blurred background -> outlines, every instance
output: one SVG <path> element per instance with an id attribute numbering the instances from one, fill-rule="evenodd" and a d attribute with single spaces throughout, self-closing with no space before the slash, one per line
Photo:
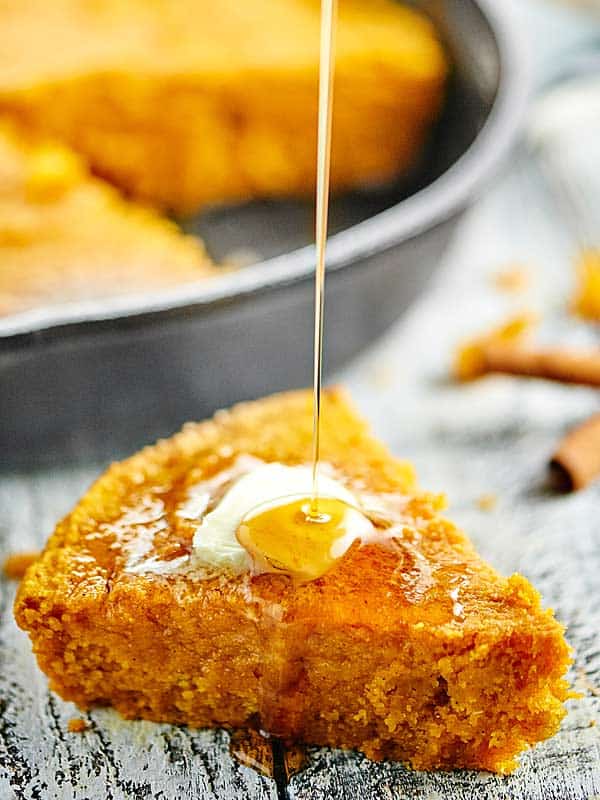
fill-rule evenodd
<path id="1" fill-rule="evenodd" d="M 288 8 L 265 0 L 241 9 L 231 2 L 217 9 L 198 0 L 195 17 L 168 3 L 65 0 L 49 5 L 32 0 L 2 6 L 2 76 L 0 83 L 0 167 L 4 182 L 0 216 L 0 447 L 6 467 L 118 456 L 232 402 L 310 383 L 312 350 L 313 212 L 318 3 L 290 0 Z M 595 3 L 465 1 L 398 4 L 391 0 L 342 0 L 338 44 L 332 201 L 326 312 L 326 373 L 352 380 L 346 366 L 401 318 L 421 292 L 449 271 L 456 256 L 479 264 L 461 297 L 466 311 L 445 311 L 465 333 L 519 305 L 548 306 L 566 313 L 577 289 L 576 253 L 594 244 L 598 200 L 600 92 L 600 13 Z M 477 299 L 475 291 L 488 268 L 505 287 Z M 594 271 L 589 272 L 591 312 L 594 317 Z M 451 336 L 441 327 L 431 335 Z"/>

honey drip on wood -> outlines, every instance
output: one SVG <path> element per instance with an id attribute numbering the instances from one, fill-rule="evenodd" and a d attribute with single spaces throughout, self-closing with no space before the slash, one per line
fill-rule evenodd
<path id="1" fill-rule="evenodd" d="M 231 733 L 229 749 L 230 755 L 240 764 L 250 768 L 262 775 L 275 779 L 287 784 L 293 776 L 302 771 L 307 761 L 307 755 L 304 747 L 296 744 L 286 745 L 280 739 L 262 733 L 253 729 L 240 729 Z"/>

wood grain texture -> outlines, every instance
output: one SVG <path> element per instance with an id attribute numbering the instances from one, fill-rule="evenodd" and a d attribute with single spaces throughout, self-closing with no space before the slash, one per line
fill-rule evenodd
<path id="1" fill-rule="evenodd" d="M 470 216 L 439 279 L 428 294 L 384 340 L 340 376 L 379 435 L 395 453 L 414 460 L 424 486 L 448 491 L 451 516 L 468 531 L 481 553 L 505 575 L 517 570 L 530 578 L 567 628 L 576 661 L 570 676 L 581 697 L 568 702 L 569 713 L 558 735 L 523 756 L 519 771 L 506 778 L 480 773 L 415 773 L 397 764 L 375 764 L 356 754 L 312 749 L 307 769 L 290 781 L 288 800 L 354 799 L 375 800 L 591 800 L 600 796 L 600 483 L 574 495 L 556 496 L 544 489 L 544 467 L 562 433 L 600 407 L 597 391 L 494 377 L 466 386 L 454 386 L 446 379 L 450 353 L 454 343 L 532 302 L 546 312 L 543 334 L 549 342 L 594 344 L 597 334 L 564 314 L 565 298 L 570 290 L 569 241 L 534 186 L 526 164 L 519 164 Z M 278 798 L 273 782 L 233 763 L 228 753 L 228 736 L 221 731 L 196 731 L 144 722 L 124 722 L 109 709 L 83 715 L 91 727 L 85 733 L 67 734 L 68 720 L 80 712 L 48 692 L 45 679 L 35 665 L 27 637 L 16 628 L 10 611 L 15 587 L 3 581 L 0 587 L 0 800 L 91 800 L 223 798 Z M 0 475 L 0 553 L 39 548 L 60 516 L 66 512 L 104 466 L 82 444 L 79 465 L 19 475 Z M 492 277 L 505 265 L 523 261 L 532 272 L 531 294 L 518 301 L 494 291 Z M 499 498 L 495 507 L 487 512 L 478 506 L 478 498 L 491 492 Z"/>

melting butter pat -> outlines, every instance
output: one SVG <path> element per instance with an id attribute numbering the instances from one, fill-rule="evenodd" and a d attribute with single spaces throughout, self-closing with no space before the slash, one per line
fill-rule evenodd
<path id="1" fill-rule="evenodd" d="M 277 510 L 301 498 L 310 498 L 312 487 L 312 470 L 305 466 L 290 466 L 272 463 L 259 466 L 240 477 L 229 489 L 215 508 L 205 516 L 195 533 L 193 541 L 193 558 L 198 563 L 214 569 L 225 570 L 238 574 L 249 570 L 282 572 L 306 579 L 317 577 L 345 553 L 356 539 L 369 538 L 373 527 L 370 521 L 356 509 L 358 502 L 355 496 L 339 482 L 327 476 L 319 476 L 319 496 L 337 500 L 348 510 L 342 519 L 337 521 L 335 538 L 327 528 L 327 524 L 310 523 L 311 531 L 304 546 L 296 530 L 288 542 L 284 525 L 274 530 L 275 554 L 258 552 L 261 542 L 241 538 L 248 546 L 247 550 L 236 537 L 243 522 L 251 522 L 255 516 L 264 518 L 270 509 Z M 321 551 L 317 554 L 317 541 L 321 527 L 323 532 Z"/>

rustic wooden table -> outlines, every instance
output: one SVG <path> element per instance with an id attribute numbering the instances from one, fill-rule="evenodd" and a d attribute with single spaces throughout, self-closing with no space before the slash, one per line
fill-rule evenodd
<path id="1" fill-rule="evenodd" d="M 310 752 L 308 767 L 285 789 L 232 761 L 226 733 L 197 731 L 143 722 L 124 722 L 111 710 L 96 710 L 84 715 L 90 726 L 84 734 L 68 734 L 67 723 L 77 710 L 48 692 L 45 679 L 35 665 L 26 636 L 16 628 L 11 613 L 14 585 L 0 584 L 0 800 L 122 800 L 126 798 L 289 798 L 295 800 L 326 798 L 416 798 L 438 800 L 522 798 L 528 800 L 589 800 L 600 795 L 600 677 L 600 484 L 573 496 L 554 496 L 543 487 L 545 463 L 561 433 L 600 406 L 596 391 L 495 377 L 467 387 L 457 387 L 447 379 L 449 358 L 454 342 L 525 305 L 544 310 L 542 334 L 556 341 L 594 341 L 594 333 L 565 314 L 565 299 L 571 283 L 570 241 L 532 178 L 529 162 L 519 159 L 469 216 L 435 285 L 394 330 L 341 376 L 375 429 L 395 453 L 415 461 L 424 486 L 448 491 L 451 516 L 467 529 L 482 554 L 505 574 L 518 570 L 530 578 L 567 627 L 575 658 L 571 678 L 582 697 L 568 702 L 569 712 L 558 735 L 523 756 L 520 769 L 509 778 L 471 772 L 437 774 L 412 772 L 397 764 L 375 764 L 355 754 L 316 749 Z M 104 466 L 84 449 L 80 464 L 0 477 L 0 554 L 39 547 L 55 524 Z M 525 264 L 531 275 L 531 289 L 524 295 L 503 295 L 493 286 L 492 275 L 514 261 Z M 494 494 L 497 504 L 485 511 L 476 502 L 483 494 Z"/>

